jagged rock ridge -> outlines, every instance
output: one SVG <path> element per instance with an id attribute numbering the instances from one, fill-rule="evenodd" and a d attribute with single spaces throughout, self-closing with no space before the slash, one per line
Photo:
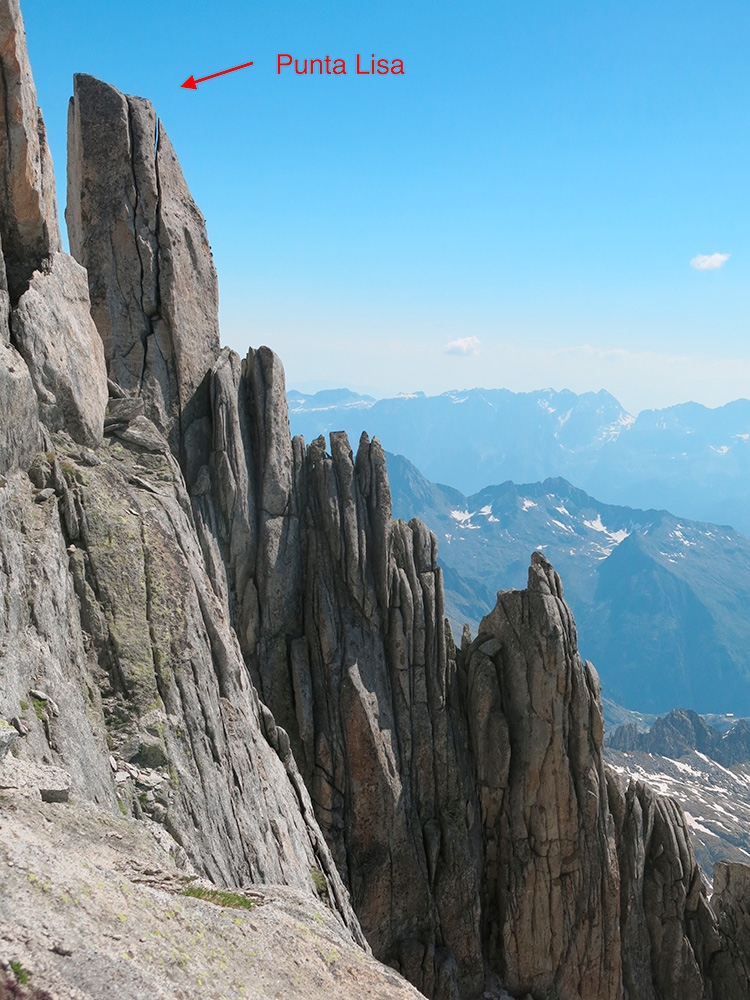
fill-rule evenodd
<path id="1" fill-rule="evenodd" d="M 419 522 L 394 522 L 381 445 L 363 435 L 355 458 L 343 433 L 309 444 L 289 437 L 282 365 L 269 349 L 251 350 L 245 360 L 218 346 L 214 276 L 203 225 L 151 105 L 87 77 L 78 77 L 71 111 L 69 207 L 72 245 L 87 272 L 53 249 L 51 265 L 37 259 L 38 240 L 24 244 L 34 266 L 26 289 L 10 284 L 4 403 L 14 376 L 33 419 L 17 438 L 5 430 L 0 505 L 2 620 L 0 715 L 13 720 L 20 760 L 65 767 L 73 794 L 141 817 L 168 838 L 175 859 L 226 885 L 280 882 L 324 895 L 348 940 L 364 941 L 432 998 L 471 1000 L 497 974 L 514 995 L 565 1000 L 704 1000 L 739 995 L 749 958 L 739 928 L 748 897 L 741 877 L 732 878 L 710 909 L 678 807 L 634 783 L 624 790 L 602 765 L 602 713 L 595 671 L 578 656 L 575 628 L 558 577 L 542 555 L 534 554 L 527 591 L 501 593 L 474 641 L 465 633 L 457 650 L 446 621 L 435 537 Z M 18 120 L 39 122 L 33 92 L 21 90 Z M 22 30 L 17 4 L 0 0 L 5 22 L 14 39 Z M 92 334 L 87 291 L 104 349 L 75 353 Z M 6 196 L 0 220 L 18 211 Z M 0 235 L 10 245 L 17 230 L 6 226 Z M 34 186 L 43 207 L 48 186 Z M 186 280 L 196 266 L 203 279 Z"/>
<path id="2" fill-rule="evenodd" d="M 739 719 L 728 732 L 723 732 L 711 725 L 693 710 L 676 709 L 665 716 L 658 718 L 647 732 L 640 732 L 634 724 L 624 724 L 612 732 L 607 739 L 607 745 L 615 750 L 625 751 L 636 750 L 672 758 L 679 757 L 693 749 L 728 767 L 750 760 L 750 725 L 746 719 Z"/>

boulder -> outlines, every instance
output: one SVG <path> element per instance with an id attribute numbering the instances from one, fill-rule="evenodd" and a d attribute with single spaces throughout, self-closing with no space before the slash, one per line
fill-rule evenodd
<path id="1" fill-rule="evenodd" d="M 40 417 L 50 430 L 66 430 L 78 443 L 95 448 L 102 441 L 105 411 L 108 399 L 107 376 L 101 339 L 90 315 L 86 271 L 66 253 L 56 253 L 45 270 L 35 272 L 11 317 L 13 339 L 25 361 L 38 397 Z"/>
<path id="2" fill-rule="evenodd" d="M 2 761 L 19 737 L 18 731 L 10 724 L 3 719 L 0 719 L 0 761 Z"/>

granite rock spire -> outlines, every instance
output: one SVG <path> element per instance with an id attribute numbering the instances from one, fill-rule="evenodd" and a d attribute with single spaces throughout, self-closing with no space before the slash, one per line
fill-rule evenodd
<path id="1" fill-rule="evenodd" d="M 127 96 L 92 76 L 76 75 L 69 110 L 68 194 L 66 214 L 72 254 L 87 269 L 92 314 L 104 345 L 109 375 L 127 394 L 143 398 L 146 415 L 167 435 L 176 454 L 197 403 L 196 394 L 204 375 L 219 354 L 217 279 L 203 216 L 195 205 L 170 141 L 151 104 L 142 98 Z"/>

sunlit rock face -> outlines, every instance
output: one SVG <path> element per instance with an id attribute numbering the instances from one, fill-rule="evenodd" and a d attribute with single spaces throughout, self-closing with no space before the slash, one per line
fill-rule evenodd
<path id="1" fill-rule="evenodd" d="M 219 353 L 218 312 L 218 285 L 204 219 L 191 196 L 169 138 L 152 105 L 144 99 L 127 96 L 92 76 L 76 75 L 69 111 L 68 196 L 66 212 L 72 253 L 88 272 L 92 314 L 103 341 L 110 378 L 128 393 L 144 399 L 146 415 L 167 435 L 175 453 L 179 455 L 181 438 L 189 425 L 199 384 Z"/>

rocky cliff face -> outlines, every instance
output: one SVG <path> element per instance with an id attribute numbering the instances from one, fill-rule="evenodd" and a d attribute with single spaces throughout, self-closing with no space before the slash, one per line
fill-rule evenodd
<path id="1" fill-rule="evenodd" d="M 578 655 L 575 628 L 559 578 L 541 554 L 533 554 L 527 591 L 502 593 L 473 641 L 467 630 L 457 650 L 445 618 L 436 539 L 419 521 L 394 522 L 383 450 L 363 434 L 355 456 L 344 433 L 310 443 L 289 436 L 283 370 L 273 351 L 251 349 L 245 359 L 219 348 L 215 277 L 203 222 L 152 106 L 89 77 L 77 77 L 70 115 L 68 218 L 74 260 L 58 251 L 48 159 L 23 48 L 20 15 L 12 0 L 0 0 L 0 21 L 25 85 L 3 93 L 6 106 L 27 131 L 17 142 L 33 195 L 12 196 L 16 160 L 9 155 L 0 221 L 3 247 L 15 247 L 0 299 L 6 317 L 0 383 L 7 414 L 0 437 L 1 716 L 13 723 L 18 760 L 63 770 L 68 795 L 138 819 L 169 845 L 174 861 L 228 886 L 280 883 L 325 899 L 344 939 L 365 944 L 435 1000 L 472 1000 L 493 981 L 534 1000 L 713 1000 L 741 989 L 748 957 L 740 928 L 745 896 L 733 890 L 709 908 L 679 807 L 639 785 L 622 788 L 602 765 L 602 714 L 596 673 Z"/>
<path id="2" fill-rule="evenodd" d="M 158 820 L 171 835 L 176 856 L 186 855 L 200 871 L 223 883 L 281 882 L 315 890 L 311 872 L 319 871 L 323 890 L 355 939 L 364 941 L 292 758 L 271 748 L 263 735 L 262 708 L 247 673 L 235 635 L 205 569 L 182 473 L 159 426 L 144 416 L 144 405 L 163 398 L 138 385 L 128 392 L 107 379 L 102 341 L 91 318 L 86 270 L 60 251 L 39 261 L 37 236 L 25 243 L 25 259 L 37 263 L 18 299 L 9 288 L 10 334 L 5 333 L 8 377 L 3 385 L 4 475 L 0 501 L 2 624 L 0 715 L 15 719 L 25 753 L 35 760 L 63 763 L 69 774 L 72 793 Z M 25 200 L 37 223 L 2 230 L 3 247 L 18 245 L 19 233 L 49 231 L 54 221 L 47 168 L 28 171 L 38 195 Z M 21 78 L 30 82 L 18 5 L 1 3 Z M 5 93 L 13 121 L 40 121 L 31 83 Z M 185 292 L 172 274 L 163 281 L 166 302 Z M 178 177 L 163 199 L 168 206 L 187 197 Z M 1 218 L 19 218 L 20 207 L 6 197 Z M 189 233 L 182 231 L 183 243 L 172 252 L 171 263 L 185 254 Z M 166 146 L 167 176 L 177 177 L 173 155 Z M 38 158 L 49 163 L 45 146 Z"/>
<path id="3" fill-rule="evenodd" d="M 25 34 L 17 0 L 0 4 L 0 171 L 0 236 L 2 244 L 0 271 L 0 384 L 5 416 L 0 433 L 0 460 L 3 470 L 27 466 L 42 443 L 40 417 L 48 431 L 65 429 L 79 442 L 94 447 L 101 441 L 103 415 L 107 400 L 106 375 L 101 340 L 91 319 L 85 271 L 61 249 L 54 179 L 43 120 L 39 109 L 26 50 Z"/>
<path id="4" fill-rule="evenodd" d="M 217 280 L 203 217 L 191 197 L 169 138 L 149 101 L 127 96 L 91 76 L 77 75 L 69 111 L 68 197 L 66 213 L 72 253 L 88 272 L 92 314 L 103 342 L 110 376 L 125 391 L 144 401 L 146 415 L 167 435 L 176 452 L 203 376 L 219 352 Z"/>
<path id="5" fill-rule="evenodd" d="M 277 357 L 263 347 L 244 361 L 225 351 L 209 373 L 211 410 L 192 434 L 188 480 L 204 552 L 218 592 L 225 595 L 252 677 L 301 767 L 320 823 L 374 952 L 431 995 L 450 996 L 479 990 L 483 981 L 479 903 L 479 832 L 465 727 L 458 726 L 459 707 L 447 704 L 456 657 L 444 615 L 435 540 L 420 522 L 393 522 L 383 452 L 363 435 L 355 459 L 345 435 L 332 435 L 330 456 L 321 438 L 306 449 L 301 439 L 289 440 L 283 371 Z"/>
<path id="6" fill-rule="evenodd" d="M 714 894 L 711 904 L 718 920 L 719 932 L 722 938 L 722 948 L 716 958 L 717 975 L 722 985 L 721 1000 L 739 1000 L 750 995 L 750 969 L 748 961 L 750 945 L 750 867 L 744 864 L 719 862 L 714 867 Z"/>
<path id="7" fill-rule="evenodd" d="M 553 995 L 612 999 L 622 995 L 619 938 L 619 874 L 601 750 L 603 731 L 597 675 L 578 657 L 575 628 L 558 577 L 541 554 L 534 552 L 527 591 L 500 593 L 494 611 L 482 621 L 477 639 L 466 651 L 469 697 L 468 717 L 480 788 L 485 863 L 483 891 L 486 944 L 491 960 L 499 964 L 511 992 L 553 991 Z"/>
<path id="8" fill-rule="evenodd" d="M 33 273 L 45 261 L 61 250 L 54 177 L 42 115 L 37 105 L 35 88 L 26 50 L 25 33 L 18 0 L 7 0 L 0 9 L 0 34 L 2 38 L 0 86 L 0 113 L 2 120 L 0 131 L 0 161 L 2 165 L 2 205 L 0 209 L 0 222 L 9 293 L 15 304 L 26 289 Z"/>

